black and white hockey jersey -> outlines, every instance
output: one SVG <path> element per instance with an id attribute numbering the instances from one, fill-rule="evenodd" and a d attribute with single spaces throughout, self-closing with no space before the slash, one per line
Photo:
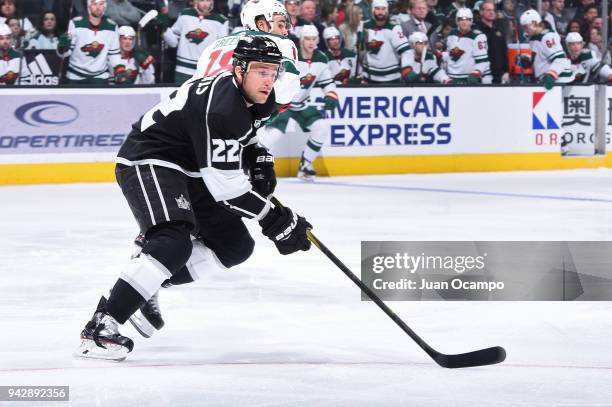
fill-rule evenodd
<path id="1" fill-rule="evenodd" d="M 243 217 L 260 219 L 268 212 L 270 202 L 252 190 L 250 182 L 244 171 L 242 152 L 245 147 L 257 142 L 256 131 L 261 119 L 269 116 L 274 106 L 274 93 L 270 94 L 267 105 L 255 105 L 248 107 L 231 73 L 224 72 L 216 76 L 186 82 L 166 99 L 149 111 L 135 124 L 118 154 L 116 162 L 125 165 L 151 164 L 174 169 L 189 176 L 203 179 L 203 186 L 215 201 Z"/>

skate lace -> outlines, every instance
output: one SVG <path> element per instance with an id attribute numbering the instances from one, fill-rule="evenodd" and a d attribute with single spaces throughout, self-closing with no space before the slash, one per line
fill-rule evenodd
<path id="1" fill-rule="evenodd" d="M 109 315 L 105 315 L 100 321 L 99 325 L 96 329 L 96 333 L 100 335 L 107 336 L 118 334 L 118 322 L 114 318 Z"/>

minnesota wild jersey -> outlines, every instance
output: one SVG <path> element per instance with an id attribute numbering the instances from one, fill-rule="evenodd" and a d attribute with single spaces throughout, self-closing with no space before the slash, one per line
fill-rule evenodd
<path id="1" fill-rule="evenodd" d="M 290 103 L 293 98 L 300 90 L 299 73 L 296 66 L 297 58 L 297 50 L 294 43 L 287 37 L 265 32 L 248 30 L 250 31 L 240 31 L 234 34 L 218 39 L 207 47 L 199 57 L 197 64 L 197 68 L 192 80 L 196 80 L 205 77 L 213 76 L 223 71 L 232 71 L 232 58 L 234 50 L 239 40 L 245 35 L 260 36 L 264 36 L 275 43 L 283 55 L 283 69 L 274 86 L 276 102 L 283 105 Z"/>
<path id="2" fill-rule="evenodd" d="M 147 84 L 155 84 L 155 72 L 154 63 L 151 64 L 145 69 L 139 66 L 138 62 L 133 58 L 132 53 L 120 56 L 119 64 L 126 68 L 127 79 L 124 84 L 132 84 L 136 85 Z"/>
<path id="3" fill-rule="evenodd" d="M 472 30 L 467 33 L 461 33 L 459 30 L 455 29 L 449 33 L 447 40 L 447 53 L 444 58 L 447 62 L 447 72 L 450 77 L 454 79 L 465 79 L 475 71 L 479 72 L 483 83 L 492 83 L 492 77 L 488 55 L 488 47 L 486 35 L 478 30 Z"/>
<path id="4" fill-rule="evenodd" d="M 216 40 L 228 35 L 228 23 L 227 18 L 219 14 L 214 14 L 204 17 L 199 15 L 194 7 L 184 9 L 174 25 L 164 32 L 164 38 L 170 47 L 178 47 L 177 54 L 176 72 L 190 76 L 194 75 L 199 57 L 206 48 Z"/>
<path id="5" fill-rule="evenodd" d="M 609 65 L 603 64 L 589 49 L 582 49 L 577 58 L 571 58 L 571 68 L 575 75 L 575 80 L 578 82 L 589 83 L 596 82 L 599 80 L 608 81 L 609 76 L 612 75 L 612 69 Z"/>
<path id="6" fill-rule="evenodd" d="M 315 49 L 311 58 L 307 59 L 303 58 L 299 52 L 297 66 L 299 71 L 300 83 L 300 92 L 292 99 L 290 109 L 293 110 L 302 110 L 308 107 L 307 103 L 309 99 L 311 90 L 316 86 L 322 86 L 325 93 L 336 90 L 336 85 L 329 69 L 328 64 L 328 59 L 323 52 Z"/>
<path id="7" fill-rule="evenodd" d="M 326 54 L 329 60 L 328 65 L 332 77 L 333 77 L 336 84 L 347 84 L 350 77 L 355 77 L 357 73 L 356 58 L 356 54 L 348 49 L 342 48 L 339 54 L 335 56 L 330 50 Z"/>
<path id="8" fill-rule="evenodd" d="M 0 85 L 12 85 L 17 83 L 19 79 L 19 73 L 21 67 L 21 80 L 25 81 L 25 83 L 28 83 L 30 75 L 25 62 L 25 58 L 21 63 L 21 54 L 10 47 L 3 55 L 0 55 Z"/>
<path id="9" fill-rule="evenodd" d="M 119 65 L 119 46 L 118 29 L 116 23 L 110 19 L 103 17 L 101 23 L 97 26 L 93 26 L 87 18 L 81 17 L 75 17 L 69 22 L 68 33 L 71 38 L 71 43 L 69 51 L 65 54 L 70 56 L 67 73 L 67 79 L 76 81 L 88 79 L 93 79 L 108 80 L 110 76 L 109 69 Z"/>
<path id="10" fill-rule="evenodd" d="M 400 26 L 387 23 L 383 26 L 377 26 L 373 20 L 369 20 L 364 23 L 365 46 L 366 51 L 363 63 L 364 78 L 377 82 L 386 82 L 399 80 L 401 70 L 406 67 L 408 61 L 406 52 L 410 47 L 408 42 Z"/>
<path id="11" fill-rule="evenodd" d="M 434 55 L 431 52 L 427 51 L 424 56 L 416 57 L 415 49 L 411 49 L 406 52 L 408 56 L 408 65 L 414 73 L 420 76 L 425 81 L 444 83 L 450 79 L 444 70 L 438 66 L 437 62 Z"/>
<path id="12" fill-rule="evenodd" d="M 574 81 L 574 74 L 571 69 L 571 64 L 562 47 L 560 37 L 556 32 L 545 30 L 540 33 L 530 38 L 530 46 L 533 53 L 533 66 L 536 78 L 540 79 L 544 75 L 548 73 L 552 74 L 558 83 L 568 83 Z"/>

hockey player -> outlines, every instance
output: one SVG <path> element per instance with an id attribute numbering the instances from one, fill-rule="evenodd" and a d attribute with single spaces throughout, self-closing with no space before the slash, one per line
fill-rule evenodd
<path id="1" fill-rule="evenodd" d="M 281 113 L 269 122 L 265 128 L 268 132 L 265 144 L 270 146 L 285 133 L 289 120 L 295 120 L 302 130 L 310 135 L 303 151 L 297 175 L 301 180 L 312 181 L 316 174 L 313 163 L 319 154 L 328 132 L 325 118 L 316 107 L 308 104 L 311 90 L 315 86 L 323 86 L 324 94 L 324 110 L 334 110 L 338 104 L 338 97 L 335 91 L 336 86 L 329 70 L 327 56 L 317 49 L 320 34 L 314 25 L 306 25 L 301 29 L 300 49 L 298 60 L 298 66 L 300 73 L 301 91 L 292 101 L 289 109 Z"/>
<path id="2" fill-rule="evenodd" d="M 612 69 L 601 61 L 588 49 L 584 49 L 584 42 L 582 36 L 577 32 L 569 32 L 565 38 L 572 69 L 575 74 L 575 81 L 585 83 L 595 83 L 600 81 L 612 82 Z"/>
<path id="3" fill-rule="evenodd" d="M 27 69 L 26 64 L 21 61 L 22 57 L 20 53 L 16 51 L 11 47 L 12 33 L 9 27 L 5 23 L 0 23 L 0 85 L 14 85 L 18 82 L 21 70 L 21 80 L 27 81 L 29 78 L 29 72 Z"/>
<path id="4" fill-rule="evenodd" d="M 69 63 L 67 73 L 67 78 L 70 83 L 93 84 L 107 84 L 111 76 L 109 72 L 114 72 L 115 80 L 119 82 L 125 81 L 126 75 L 125 68 L 120 67 L 119 47 L 117 25 L 111 20 L 105 17 L 106 0 L 88 0 L 88 17 L 75 17 L 69 23 L 68 32 L 60 37 L 58 43 L 58 51 L 64 58 L 69 56 Z"/>
<path id="5" fill-rule="evenodd" d="M 328 66 L 331 74 L 334 79 L 336 84 L 348 84 L 350 78 L 355 78 L 357 73 L 356 58 L 356 54 L 352 51 L 341 47 L 342 43 L 342 38 L 340 33 L 336 27 L 331 26 L 324 29 L 323 33 L 323 37 L 327 44 L 327 48 L 328 50 L 326 54 L 329 60 Z"/>
<path id="6" fill-rule="evenodd" d="M 450 82 L 450 79 L 444 70 L 438 66 L 435 56 L 428 49 L 428 39 L 425 33 L 418 31 L 414 31 L 409 37 L 409 42 L 412 48 L 408 51 L 409 62 L 408 65 L 412 70 L 406 76 L 405 81 L 409 83 L 419 82 L 423 83 L 427 82 L 431 83 L 436 82 L 446 84 Z"/>
<path id="7" fill-rule="evenodd" d="M 407 52 L 409 48 L 409 44 L 400 26 L 389 24 L 389 12 L 387 0 L 372 0 L 372 7 L 373 19 L 367 21 L 363 24 L 365 47 L 366 51 L 363 60 L 364 79 L 369 83 L 382 83 L 397 82 L 409 73 Z"/>
<path id="8" fill-rule="evenodd" d="M 447 63 L 447 72 L 449 77 L 456 83 L 478 84 L 483 83 L 488 84 L 492 83 L 492 77 L 488 55 L 487 37 L 480 31 L 472 29 L 473 15 L 471 10 L 467 8 L 459 8 L 456 13 L 457 29 L 452 30 L 447 39 L 447 51 L 444 56 Z"/>
<path id="9" fill-rule="evenodd" d="M 275 94 L 276 102 L 280 105 L 287 105 L 300 90 L 299 73 L 296 66 L 297 52 L 295 45 L 287 36 L 289 25 L 289 18 L 283 5 L 275 0 L 261 0 L 255 1 L 251 0 L 243 8 L 241 14 L 241 21 L 246 30 L 218 40 L 204 50 L 198 61 L 194 80 L 207 76 L 215 75 L 224 70 L 231 70 L 231 62 L 233 50 L 242 36 L 247 35 L 264 35 L 276 43 L 283 55 L 283 68 L 279 77 L 275 84 Z"/>
<path id="10" fill-rule="evenodd" d="M 533 53 L 533 58 L 532 63 L 536 79 L 541 82 L 546 89 L 550 91 L 555 83 L 571 83 L 574 79 L 574 74 L 571 69 L 571 64 L 562 47 L 560 37 L 556 32 L 546 29 L 538 12 L 534 10 L 527 10 L 520 16 L 520 23 L 523 29 L 530 39 L 530 46 Z"/>
<path id="11" fill-rule="evenodd" d="M 193 255 L 212 273 L 244 262 L 252 254 L 254 242 L 243 222 L 242 217 L 259 221 L 264 235 L 271 239 L 282 255 L 311 248 L 305 232 L 311 225 L 287 207 L 278 207 L 252 189 L 242 165 L 246 162 L 250 169 L 257 168 L 271 156 L 257 144 L 254 127 L 262 116 L 272 109 L 270 95 L 277 77 L 282 56 L 275 44 L 264 37 L 246 36 L 239 41 L 234 53 L 234 70 L 212 77 L 188 82 L 148 112 L 136 123 L 118 154 L 116 172 L 117 180 L 146 239 L 141 253 L 129 262 L 112 289 L 108 300 L 102 297 L 92 318 L 81 333 L 82 342 L 74 356 L 121 360 L 133 349 L 133 341 L 119 333 L 118 325 L 122 324 L 154 294 L 166 280 L 172 281 L 175 275 Z M 201 236 L 197 249 L 192 244 L 190 235 Z"/>
<path id="12" fill-rule="evenodd" d="M 177 59 L 175 71 L 175 83 L 181 84 L 192 77 L 195 73 L 198 59 L 204 50 L 217 39 L 224 37 L 228 35 L 228 23 L 227 18 L 219 14 L 213 14 L 213 0 L 195 0 L 193 7 L 184 9 L 174 25 L 164 32 L 164 39 L 170 47 L 178 47 L 177 52 Z"/>
<path id="13" fill-rule="evenodd" d="M 121 55 L 120 58 L 120 64 L 125 68 L 126 78 L 123 84 L 132 84 L 136 85 L 143 84 L 155 84 L 155 70 L 154 65 L 155 59 L 146 50 L 139 48 L 135 48 L 135 32 L 133 28 L 129 26 L 123 26 L 118 29 Z"/>

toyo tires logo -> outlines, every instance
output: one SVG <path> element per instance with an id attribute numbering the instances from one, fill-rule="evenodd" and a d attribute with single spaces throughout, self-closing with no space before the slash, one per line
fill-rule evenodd
<path id="1" fill-rule="evenodd" d="M 19 121 L 29 126 L 38 127 L 45 125 L 63 126 L 73 122 L 79 117 L 79 111 L 73 106 L 67 103 L 56 101 L 38 101 L 22 105 L 15 110 L 14 115 Z"/>

